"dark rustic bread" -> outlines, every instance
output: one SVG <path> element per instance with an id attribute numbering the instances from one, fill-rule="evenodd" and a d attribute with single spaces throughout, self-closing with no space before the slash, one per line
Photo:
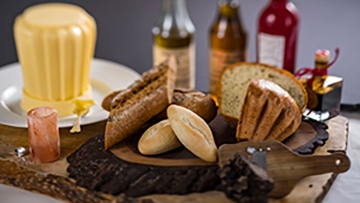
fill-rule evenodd
<path id="1" fill-rule="evenodd" d="M 67 169 L 70 177 L 76 180 L 76 184 L 90 190 L 103 192 L 108 194 L 117 195 L 124 193 L 127 197 L 138 197 L 153 194 L 180 194 L 178 195 L 214 190 L 219 184 L 219 178 L 217 174 L 218 164 L 202 166 L 162 166 L 138 164 L 125 161 L 115 156 L 108 150 L 104 150 L 104 136 L 101 134 L 90 139 L 81 147 L 68 157 L 69 166 Z"/>
<path id="2" fill-rule="evenodd" d="M 197 90 L 192 89 L 180 88 L 176 88 L 174 91 L 171 103 L 190 109 L 201 117 L 208 123 L 214 119 L 217 114 L 217 109 L 216 105 L 214 101 L 210 96 L 210 95 Z M 116 95 L 124 90 L 118 90 L 120 91 L 115 91 L 111 93 L 104 98 L 102 102 L 102 108 L 108 111 L 112 110 L 111 109 L 111 103 Z M 152 119 L 154 123 L 167 118 L 166 109 L 158 114 Z"/>
<path id="3" fill-rule="evenodd" d="M 220 190 L 224 192 L 226 196 L 240 203 L 254 203 L 252 202 L 260 203 L 264 203 L 268 202 L 268 195 L 274 187 L 274 183 L 273 181 L 262 168 L 251 161 L 247 157 L 247 156 L 241 153 L 236 153 L 233 158 L 228 161 L 219 171 L 218 173 L 221 180 Z"/>
<path id="4" fill-rule="evenodd" d="M 247 93 L 246 93 L 237 128 L 236 137 L 238 141 L 242 140 L 261 141 L 269 139 L 273 139 L 283 141 L 293 133 L 294 133 L 301 123 L 302 115 L 300 110 L 297 104 L 290 94 L 278 85 L 270 81 L 262 79 L 253 79 L 248 86 Z"/>
<path id="5" fill-rule="evenodd" d="M 105 149 L 109 148 L 115 144 L 121 141 L 134 132 L 154 116 L 159 113 L 170 104 L 175 85 L 176 71 L 176 65 L 175 58 L 171 58 L 158 66 L 154 67 L 142 74 L 141 78 L 115 96 L 112 101 L 110 114 L 107 121 L 105 132 Z"/>

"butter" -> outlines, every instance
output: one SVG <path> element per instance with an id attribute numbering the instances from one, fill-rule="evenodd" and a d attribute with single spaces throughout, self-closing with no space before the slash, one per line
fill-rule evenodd
<path id="1" fill-rule="evenodd" d="M 96 22 L 86 11 L 79 7 L 71 4 L 61 3 L 44 3 L 27 8 L 24 12 L 15 19 L 14 28 L 14 34 L 16 45 L 17 54 L 22 68 L 22 75 L 24 84 L 23 89 L 23 94 L 21 102 L 21 107 L 26 111 L 38 106 L 47 106 L 55 108 L 58 112 L 59 116 L 73 115 L 73 101 L 79 98 L 84 99 L 92 99 L 90 81 L 90 71 L 91 63 L 94 53 L 96 38 Z"/>

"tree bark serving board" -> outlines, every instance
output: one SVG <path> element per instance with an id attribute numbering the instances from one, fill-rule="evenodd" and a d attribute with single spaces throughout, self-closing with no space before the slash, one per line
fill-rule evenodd
<path id="1" fill-rule="evenodd" d="M 127 198 L 122 195 L 114 196 L 81 187 L 76 185 L 74 180 L 68 176 L 66 169 L 68 165 L 66 158 L 90 138 L 104 132 L 105 126 L 105 121 L 83 127 L 81 134 L 70 134 L 68 128 L 61 129 L 61 145 L 62 155 L 59 161 L 49 164 L 30 164 L 26 162 L 21 158 L 13 157 L 0 157 L 0 183 L 6 184 L 32 191 L 49 195 L 59 199 L 71 202 L 107 202 L 115 200 L 119 202 L 135 200 L 132 198 Z M 308 177 L 300 181 L 291 193 L 283 199 L 271 199 L 270 202 L 320 202 L 323 198 L 337 175 L 329 172 L 326 174 Z M 329 138 L 324 145 L 318 147 L 314 150 L 314 154 L 320 155 L 335 152 L 340 152 L 345 153 L 347 144 L 347 138 L 348 122 L 346 118 L 339 116 L 327 121 Z M 136 198 L 136 200 L 149 199 L 160 202 L 202 202 L 210 200 L 206 202 L 232 202 L 221 192 L 213 191 L 202 193 L 195 193 L 184 195 L 150 195 L 143 197 Z M 0 153 L 8 152 L 19 146 L 28 147 L 27 130 L 0 125 Z M 223 126 L 219 126 L 214 130 L 224 134 L 230 130 Z M 297 142 L 292 146 L 302 146 L 302 144 Z M 310 134 L 311 128 L 308 128 Z"/>

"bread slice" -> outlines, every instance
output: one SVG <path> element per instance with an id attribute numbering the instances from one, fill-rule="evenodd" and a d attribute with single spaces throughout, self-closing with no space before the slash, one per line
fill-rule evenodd
<path id="1" fill-rule="evenodd" d="M 195 155 L 205 161 L 210 162 L 217 162 L 217 147 L 211 130 L 208 124 L 199 116 L 197 114 L 186 108 L 181 106 L 172 104 L 167 109 L 167 113 L 171 126 L 177 137 L 180 142 L 190 151 Z"/>
<path id="2" fill-rule="evenodd" d="M 164 109 L 170 104 L 175 85 L 176 71 L 176 62 L 174 57 L 170 57 L 168 60 L 158 66 L 154 67 L 142 74 L 141 78 L 115 96 L 111 104 L 110 113 L 107 122 L 105 132 L 105 149 L 109 148 L 115 144 L 123 140 L 130 135 L 134 133 L 144 124 L 155 115 L 162 111 Z"/>
<path id="3" fill-rule="evenodd" d="M 301 112 L 297 104 L 288 92 L 276 84 L 270 81 L 262 79 L 252 79 L 248 87 L 237 128 L 236 135 L 237 140 L 242 140 L 261 141 L 271 139 L 282 141 L 291 135 L 298 128 L 301 123 Z"/>
<path id="4" fill-rule="evenodd" d="M 251 80 L 255 78 L 264 79 L 274 82 L 287 91 L 294 99 L 302 112 L 305 110 L 307 103 L 307 92 L 301 83 L 288 71 L 264 64 L 257 63 L 239 62 L 225 68 L 220 80 L 220 84 L 221 94 L 219 100 L 219 112 L 229 124 L 230 126 L 235 128 L 237 126 L 237 122 L 241 115 L 241 109 L 243 105 L 248 86 Z"/>

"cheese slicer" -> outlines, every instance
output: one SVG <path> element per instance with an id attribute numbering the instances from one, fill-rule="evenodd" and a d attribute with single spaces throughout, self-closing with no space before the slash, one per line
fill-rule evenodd
<path id="1" fill-rule="evenodd" d="M 224 144 L 220 146 L 218 150 L 219 160 L 219 165 L 222 166 L 238 152 L 244 153 L 257 164 L 263 168 L 273 180 L 275 185 L 274 189 L 270 192 L 269 197 L 280 198 L 285 196 L 291 192 L 292 190 L 300 180 L 308 176 L 322 174 L 331 172 L 336 174 L 346 172 L 350 167 L 350 161 L 344 152 L 336 152 L 326 155 L 300 155 L 293 152 L 286 146 L 280 142 L 273 140 L 267 140 L 269 141 L 255 142 L 247 141 L 234 144 Z"/>

